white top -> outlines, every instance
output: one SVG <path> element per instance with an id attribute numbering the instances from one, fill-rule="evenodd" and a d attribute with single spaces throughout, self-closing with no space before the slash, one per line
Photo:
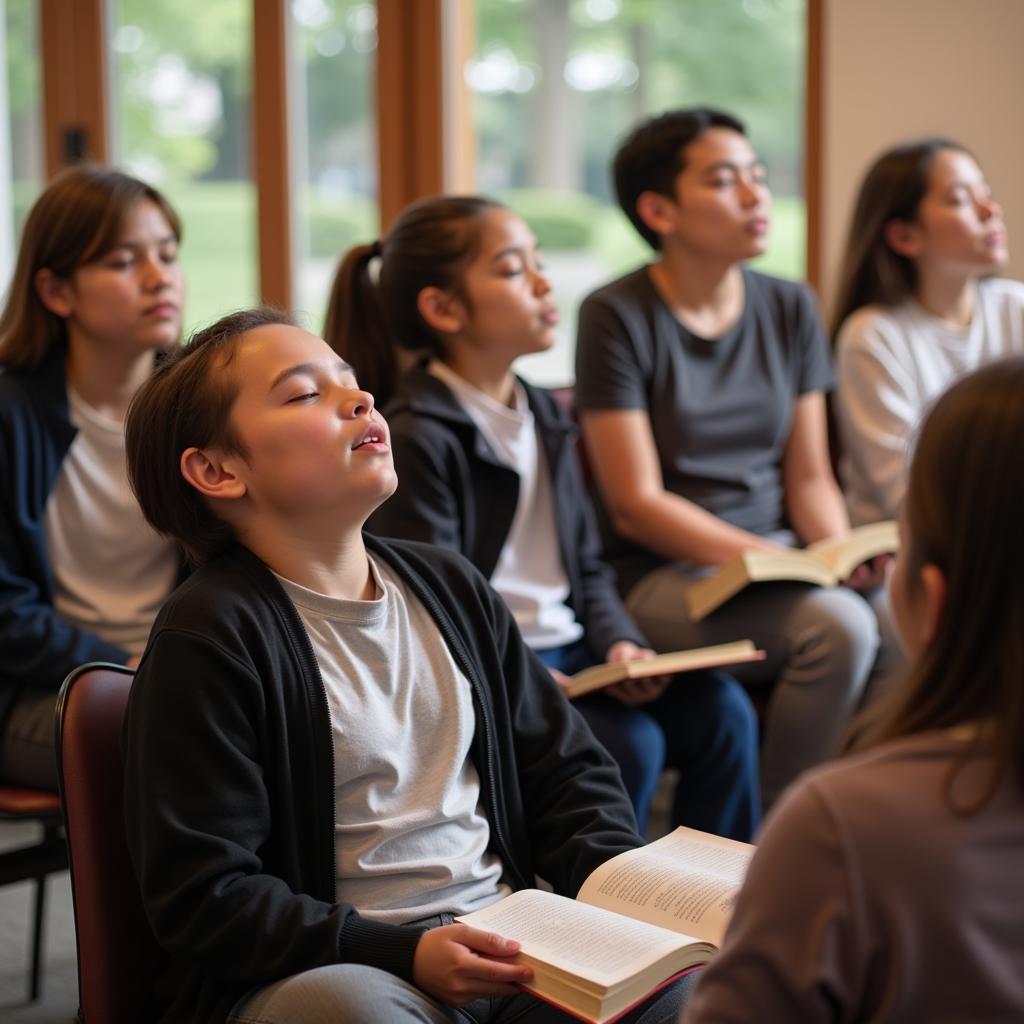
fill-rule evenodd
<path id="1" fill-rule="evenodd" d="M 852 314 L 843 324 L 837 340 L 838 391 L 837 412 L 843 450 L 843 474 L 854 525 L 896 517 L 903 494 L 913 436 L 930 402 L 958 378 L 1001 356 L 1024 353 L 1024 284 L 1006 279 L 986 279 L 978 283 L 977 303 L 971 324 L 959 330 L 931 315 L 911 299 L 894 308 L 865 307 Z"/>
<path id="2" fill-rule="evenodd" d="M 335 837 L 337 900 L 352 903 L 362 915 L 375 920 L 401 924 L 443 912 L 464 913 L 487 906 L 511 891 L 500 882 L 502 863 L 489 849 L 489 825 L 480 808 L 480 780 L 469 754 L 476 727 L 469 682 L 458 669 L 427 610 L 387 567 L 370 559 L 378 596 L 369 602 L 332 599 L 278 576 L 309 634 L 325 687 L 332 726 L 335 779 Z"/>
<path id="3" fill-rule="evenodd" d="M 757 1021 L 814 1024 L 855 1021 L 865 1024 L 939 1024 L 1024 1021 L 1024 887 L 1024 799 L 1015 778 L 1004 779 L 989 802 L 975 814 L 960 813 L 949 805 L 972 807 L 989 786 L 992 763 L 981 755 L 960 764 L 965 742 L 957 733 L 933 732 L 902 738 L 804 775 L 779 801 L 766 820 L 721 949 L 703 973 L 684 1014 L 684 1024 L 745 1024 Z"/>
<path id="4" fill-rule="evenodd" d="M 512 468 L 520 478 L 518 502 L 509 533 L 489 582 L 510 608 L 526 644 L 534 649 L 543 650 L 574 643 L 584 632 L 568 602 L 570 587 L 558 540 L 550 472 L 547 468 L 525 391 L 518 381 L 514 382 L 513 407 L 504 406 L 470 384 L 437 359 L 430 362 L 429 371 L 448 386 L 500 461 Z"/>
<path id="5" fill-rule="evenodd" d="M 104 417 L 68 388 L 69 418 L 78 431 L 70 446 L 44 510 L 46 542 L 54 574 L 56 612 L 67 621 L 136 656 L 143 652 L 155 615 L 174 586 L 178 571 L 178 558 L 173 543 L 158 536 L 146 521 L 128 484 L 123 423 Z"/>

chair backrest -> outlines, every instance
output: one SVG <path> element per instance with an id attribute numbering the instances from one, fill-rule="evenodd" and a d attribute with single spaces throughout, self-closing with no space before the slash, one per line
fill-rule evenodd
<path id="1" fill-rule="evenodd" d="M 78 955 L 80 1016 L 84 1024 L 136 1024 L 145 1017 L 143 1008 L 165 955 L 158 948 L 145 916 L 127 848 L 123 817 L 121 727 L 133 673 L 125 667 L 99 663 L 81 666 L 64 681 L 57 709 L 57 745 L 60 792 L 67 832 Z"/>

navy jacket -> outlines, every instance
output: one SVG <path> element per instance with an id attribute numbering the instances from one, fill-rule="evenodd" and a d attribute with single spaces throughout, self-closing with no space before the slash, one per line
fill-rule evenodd
<path id="1" fill-rule="evenodd" d="M 129 653 L 59 618 L 54 608 L 54 578 L 45 538 L 44 510 L 77 429 L 70 423 L 64 370 L 65 348 L 58 344 L 33 370 L 7 369 L 0 373 L 0 722 L 17 699 L 31 691 L 55 693 L 68 672 L 85 662 L 99 660 L 124 663 Z"/>
<path id="2" fill-rule="evenodd" d="M 421 365 L 403 375 L 393 398 L 385 409 L 399 482 L 397 493 L 372 516 L 366 527 L 378 535 L 434 543 L 460 552 L 490 579 L 510 532 L 517 504 L 520 481 L 518 474 L 499 459 L 448 387 Z M 551 479 L 559 544 L 570 587 L 568 603 L 582 627 L 595 661 L 603 661 L 610 645 L 622 639 L 644 646 L 648 644 L 621 603 L 610 568 L 600 559 L 598 535 L 575 453 L 576 428 L 548 392 L 521 381 L 535 419 L 545 464 Z"/>
<path id="3" fill-rule="evenodd" d="M 313 650 L 295 609 L 266 565 L 242 547 L 235 547 L 197 571 L 172 595 L 158 617 L 130 694 L 124 737 L 127 838 L 150 924 L 170 961 L 149 1019 L 188 1024 L 222 1023 L 236 1001 L 251 988 L 318 966 L 341 962 L 367 963 L 409 980 L 420 930 L 368 920 L 335 897 L 335 806 L 333 748 L 326 695 Z M 427 609 L 472 690 L 476 729 L 470 755 L 480 777 L 481 808 L 490 825 L 490 847 L 502 860 L 505 880 L 515 889 L 532 886 L 538 874 L 562 894 L 574 895 L 589 873 L 611 856 L 642 845 L 616 766 L 521 638 L 508 610 L 480 575 L 462 557 L 431 546 L 366 538 L 368 550 L 395 570 Z"/>

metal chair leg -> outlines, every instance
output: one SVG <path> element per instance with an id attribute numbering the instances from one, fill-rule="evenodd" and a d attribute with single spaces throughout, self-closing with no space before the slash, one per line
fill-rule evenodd
<path id="1" fill-rule="evenodd" d="M 35 879 L 34 915 L 32 941 L 29 998 L 31 1002 L 37 1001 L 40 994 L 42 966 L 42 949 L 44 926 L 47 882 L 47 875 L 43 874 Z"/>

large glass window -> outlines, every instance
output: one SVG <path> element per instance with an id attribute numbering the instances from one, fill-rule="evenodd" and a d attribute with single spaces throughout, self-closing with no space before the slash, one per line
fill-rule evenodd
<path id="1" fill-rule="evenodd" d="M 0 293 L 5 290 L 13 268 L 17 243 L 22 223 L 44 180 L 37 0 L 0 0 L 0 52 L 4 59 L 3 72 L 0 76 L 0 116 L 4 122 L 0 127 Z"/>
<path id="2" fill-rule="evenodd" d="M 671 107 L 711 105 L 733 112 L 746 122 L 752 141 L 767 163 L 775 199 L 772 246 L 757 264 L 767 271 L 797 278 L 804 274 L 805 215 L 802 195 L 803 99 L 806 0 L 478 0 L 478 50 L 464 71 L 473 96 L 478 153 L 478 189 L 503 199 L 527 219 L 544 248 L 562 314 L 562 341 L 550 352 L 523 360 L 521 372 L 542 384 L 563 384 L 571 380 L 576 311 L 587 291 L 649 258 L 649 251 L 614 204 L 609 175 L 609 161 L 620 138 L 638 119 Z"/>
<path id="3" fill-rule="evenodd" d="M 321 330 L 331 278 L 339 256 L 350 246 L 378 237 L 376 156 L 377 144 L 374 110 L 374 70 L 377 40 L 376 5 L 365 0 L 291 0 L 294 100 L 292 119 L 294 137 L 293 172 L 297 184 L 297 276 L 294 303 L 315 333 Z"/>
<path id="4" fill-rule="evenodd" d="M 182 260 L 188 279 L 186 329 L 213 320 L 225 311 L 254 303 L 258 295 L 255 205 L 256 191 L 250 176 L 250 128 L 251 0 L 111 0 L 111 43 L 113 50 L 114 163 L 162 189 L 178 211 L 185 227 Z"/>

